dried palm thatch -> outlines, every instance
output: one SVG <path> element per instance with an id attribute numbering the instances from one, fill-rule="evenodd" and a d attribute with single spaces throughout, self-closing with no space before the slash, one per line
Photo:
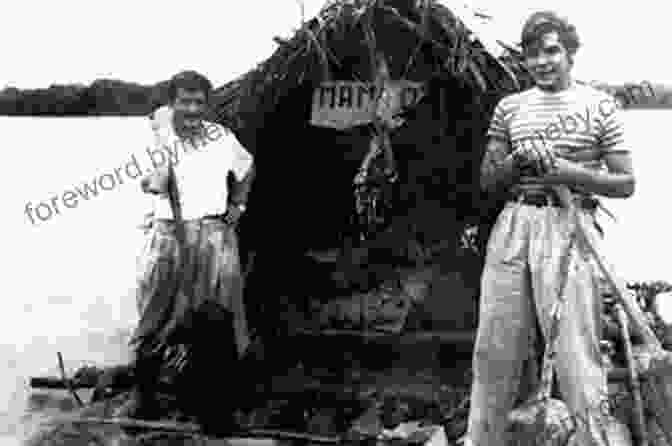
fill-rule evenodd
<path id="1" fill-rule="evenodd" d="M 388 133 L 399 176 L 391 225 L 368 244 L 412 262 L 418 259 L 407 248 L 410 241 L 427 249 L 441 243 L 446 252 L 455 251 L 465 226 L 490 222 L 495 214 L 492 203 L 498 203 L 483 196 L 478 186 L 478 175 L 489 117 L 497 100 L 505 94 L 527 88 L 531 81 L 516 50 L 499 42 L 485 41 L 464 23 L 478 23 L 479 17 L 460 17 L 445 5 L 449 0 L 340 0 L 328 2 L 315 18 L 305 22 L 289 39 L 275 38 L 278 46 L 272 55 L 250 72 L 216 90 L 217 120 L 233 129 L 244 145 L 256 155 L 258 174 L 242 236 L 250 248 L 271 246 L 281 266 L 269 260 L 280 287 L 293 273 L 291 255 L 310 249 L 338 247 L 347 230 L 353 205 L 352 181 L 370 146 L 372 135 L 380 131 L 376 122 L 342 131 L 309 125 L 313 92 L 321 82 L 331 80 L 377 82 L 381 57 L 385 61 L 390 78 L 425 83 L 427 93 L 414 108 L 403 110 L 404 125 Z M 503 50 L 495 55 L 494 47 Z"/>
<path id="2" fill-rule="evenodd" d="M 389 57 L 391 77 L 422 81 L 449 76 L 461 80 L 474 90 L 474 94 L 503 93 L 525 87 L 529 81 L 518 52 L 514 47 L 497 40 L 504 53 L 493 54 L 465 23 L 445 5 L 446 1 L 428 0 L 330 0 L 314 19 L 305 22 L 290 39 L 273 38 L 279 46 L 273 54 L 253 70 L 221 87 L 216 92 L 219 119 L 235 128 L 245 128 L 257 124 L 257 128 L 263 128 L 263 115 L 274 112 L 281 99 L 300 86 L 312 88 L 322 81 L 335 79 L 373 81 L 373 59 L 378 51 Z"/>

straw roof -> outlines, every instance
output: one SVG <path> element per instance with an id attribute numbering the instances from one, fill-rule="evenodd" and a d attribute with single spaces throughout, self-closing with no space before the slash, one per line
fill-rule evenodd
<path id="1" fill-rule="evenodd" d="M 234 128 L 262 127 L 261 116 L 271 112 L 280 99 L 299 86 L 316 86 L 321 80 L 373 80 L 372 62 L 375 51 L 381 51 L 387 57 L 392 77 L 420 81 L 449 76 L 461 79 L 476 91 L 494 93 L 523 89 L 528 81 L 517 50 L 491 36 L 492 19 L 453 0 L 333 0 L 327 2 L 315 18 L 306 22 L 289 39 L 273 38 L 279 46 L 271 56 L 249 72 L 219 88 L 215 91 L 218 119 Z"/>

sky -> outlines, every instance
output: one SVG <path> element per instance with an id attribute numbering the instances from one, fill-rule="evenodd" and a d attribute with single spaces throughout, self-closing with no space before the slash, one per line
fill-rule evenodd
<path id="1" fill-rule="evenodd" d="M 36 88 L 65 83 L 89 83 L 100 77 L 115 78 L 143 83 L 153 83 L 167 78 L 181 69 L 197 69 L 208 75 L 218 86 L 243 73 L 270 55 L 276 46 L 273 36 L 289 37 L 300 24 L 302 7 L 306 19 L 313 17 L 324 4 L 325 0 L 272 0 L 256 1 L 192 0 L 188 3 L 170 3 L 154 0 L 117 0 L 113 2 L 70 0 L 47 2 L 40 0 L 23 0 L 4 7 L 0 39 L 3 44 L 0 87 Z M 655 46 L 664 44 L 657 31 L 667 29 L 671 2 L 665 1 L 641 0 L 635 2 L 520 0 L 506 2 L 499 0 L 472 0 L 468 4 L 494 16 L 501 40 L 517 41 L 521 25 L 529 14 L 540 9 L 553 9 L 569 17 L 576 26 L 584 45 L 577 57 L 575 75 L 583 80 L 672 82 L 672 66 Z"/>

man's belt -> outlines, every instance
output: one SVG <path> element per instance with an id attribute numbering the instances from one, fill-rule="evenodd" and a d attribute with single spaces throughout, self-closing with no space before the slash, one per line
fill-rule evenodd
<path id="1" fill-rule="evenodd" d="M 221 213 L 223 214 L 212 214 L 204 215 L 202 218 L 202 220 L 211 220 L 224 221 L 225 213 Z"/>
<path id="2" fill-rule="evenodd" d="M 563 205 L 555 193 L 548 191 L 550 192 L 520 192 L 511 194 L 510 200 L 516 202 L 526 205 L 541 207 L 551 206 L 554 207 L 562 207 Z M 594 198 L 586 196 L 575 196 L 575 204 L 582 209 L 590 210 L 594 210 L 599 206 L 599 201 Z"/>
<path id="3" fill-rule="evenodd" d="M 212 221 L 219 222 L 225 222 L 224 218 L 226 214 L 209 214 L 195 219 L 189 219 L 183 220 L 183 223 L 196 222 L 207 222 L 205 221 L 214 222 Z M 170 218 L 157 218 L 156 220 L 172 223 L 175 223 L 175 220 Z"/>

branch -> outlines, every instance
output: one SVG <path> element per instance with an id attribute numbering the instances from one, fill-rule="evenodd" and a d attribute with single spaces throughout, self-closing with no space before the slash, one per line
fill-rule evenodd
<path id="1" fill-rule="evenodd" d="M 73 382 L 69 379 L 67 377 L 61 352 L 57 353 L 62 379 L 66 385 L 70 394 L 72 395 L 80 407 L 84 407 L 84 404 L 74 389 Z"/>

